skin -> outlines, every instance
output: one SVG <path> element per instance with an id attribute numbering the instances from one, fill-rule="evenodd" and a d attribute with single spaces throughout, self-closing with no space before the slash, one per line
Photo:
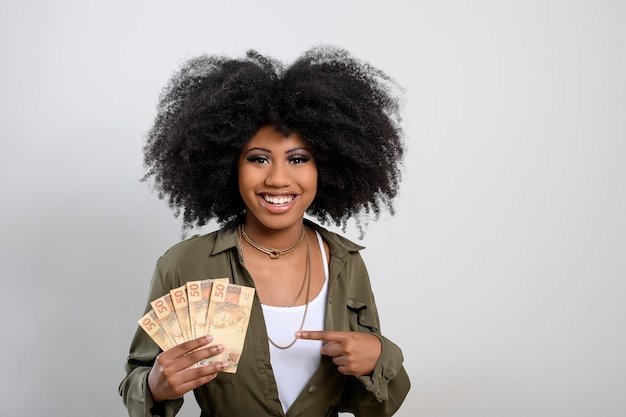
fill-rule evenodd
<path id="1" fill-rule="evenodd" d="M 265 247 L 283 249 L 298 241 L 304 229 L 311 246 L 311 292 L 308 299 L 313 299 L 320 292 L 325 280 L 324 267 L 320 249 L 316 250 L 317 240 L 315 232 L 303 226 L 304 214 L 314 199 L 317 189 L 317 168 L 312 148 L 296 133 L 286 137 L 270 126 L 263 126 L 241 150 L 237 169 L 239 190 L 246 207 L 245 230 L 252 240 Z M 206 336 L 181 344 L 158 355 L 148 377 L 148 384 L 153 398 L 156 402 L 180 398 L 186 393 L 216 378 L 217 373 L 227 368 L 229 364 L 222 362 L 188 369 L 192 364 L 220 353 L 225 348 L 221 345 L 210 345 L 212 337 Z M 298 293 L 303 281 L 307 249 L 306 244 L 301 244 L 292 252 L 273 259 L 252 247 L 244 240 L 242 244 L 245 263 L 254 280 L 257 293 L 262 303 L 277 306 L 283 306 L 291 302 Z M 355 332 L 313 331 L 302 331 L 295 334 L 300 339 L 324 341 L 320 353 L 331 357 L 341 373 L 356 376 L 366 375 L 372 372 L 382 350 L 380 340 L 374 335 Z M 307 301 L 304 290 L 293 305 L 303 305 Z M 330 260 L 329 248 L 324 244 L 324 250 Z"/>
<path id="2" fill-rule="evenodd" d="M 318 173 L 313 153 L 308 144 L 297 133 L 286 137 L 275 131 L 270 125 L 262 128 L 243 148 L 238 167 L 240 192 L 247 208 L 245 223 L 246 231 L 254 241 L 266 247 L 281 248 L 287 247 L 297 240 L 302 230 L 302 222 L 305 212 L 315 197 Z M 374 335 L 355 332 L 313 331 L 296 332 L 296 338 L 324 341 L 321 354 L 330 356 L 340 372 L 347 375 L 361 376 L 371 374 L 382 350 L 380 340 Z M 302 270 L 297 268 L 298 263 L 301 267 L 306 254 L 296 251 L 274 260 L 255 250 L 247 250 L 245 262 L 254 279 L 259 296 L 264 303 L 274 305 L 284 305 L 296 295 L 301 281 L 292 279 Z M 312 262 L 313 298 L 318 294 L 325 280 L 321 255 L 312 249 Z M 275 196 L 295 196 L 290 204 L 273 207 L 262 197 L 268 194 Z M 290 257 L 297 260 L 296 266 L 289 262 Z M 315 236 L 311 230 L 310 241 L 315 242 Z M 305 299 L 294 305 L 303 305 Z"/>
<path id="3" fill-rule="evenodd" d="M 269 125 L 260 129 L 242 149 L 238 165 L 238 174 L 239 190 L 246 207 L 245 229 L 249 236 L 259 244 L 279 248 L 287 247 L 298 240 L 302 232 L 302 221 L 304 214 L 314 199 L 317 188 L 317 168 L 311 147 L 296 133 L 286 137 Z"/>
<path id="4" fill-rule="evenodd" d="M 326 355 L 331 357 L 334 364 L 338 366 L 338 371 L 344 375 L 361 376 L 371 374 L 382 351 L 380 340 L 376 336 L 369 334 L 354 332 L 322 331 L 304 331 L 296 332 L 296 337 L 306 340 L 320 340 L 326 342 L 320 350 L 321 354 Z"/>
<path id="5" fill-rule="evenodd" d="M 245 229 L 253 241 L 265 247 L 283 249 L 299 241 L 304 229 L 311 244 L 311 299 L 317 295 L 321 289 L 325 279 L 320 251 L 314 249 L 317 243 L 314 232 L 303 226 L 303 217 L 316 195 L 318 171 L 312 149 L 297 133 L 286 137 L 269 125 L 261 128 L 242 149 L 238 165 L 238 174 L 240 194 L 246 206 Z M 295 250 L 276 259 L 270 259 L 266 254 L 255 249 L 244 240 L 242 244 L 245 264 L 253 279 L 260 301 L 267 305 L 284 306 L 290 303 L 298 293 L 302 285 L 306 268 L 305 260 L 307 252 L 306 242 L 301 242 Z M 294 305 L 303 305 L 306 301 L 306 293 L 304 290 Z"/>
<path id="6" fill-rule="evenodd" d="M 205 336 L 183 343 L 159 354 L 148 376 L 148 383 L 153 400 L 159 402 L 170 399 L 176 399 L 181 397 L 186 393 L 216 378 L 218 372 L 222 371 L 228 367 L 228 362 L 221 362 L 189 369 L 190 366 L 199 361 L 216 355 L 224 350 L 223 345 L 208 346 L 212 340 L 212 336 Z"/>

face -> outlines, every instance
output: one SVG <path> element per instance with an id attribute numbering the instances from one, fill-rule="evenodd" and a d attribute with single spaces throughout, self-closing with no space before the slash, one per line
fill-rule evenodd
<path id="1" fill-rule="evenodd" d="M 214 314 L 211 320 L 212 326 L 218 328 L 236 328 L 239 323 L 243 321 L 245 317 L 244 317 L 242 313 L 234 310 L 225 310 L 218 313 Z"/>
<path id="2" fill-rule="evenodd" d="M 310 146 L 296 133 L 287 137 L 278 132 L 271 126 L 265 126 L 260 129 L 242 149 L 238 165 L 239 190 L 247 209 L 246 220 L 246 227 L 258 227 L 274 230 L 284 230 L 293 227 L 301 229 L 302 218 L 315 197 L 317 186 L 317 166 Z"/>

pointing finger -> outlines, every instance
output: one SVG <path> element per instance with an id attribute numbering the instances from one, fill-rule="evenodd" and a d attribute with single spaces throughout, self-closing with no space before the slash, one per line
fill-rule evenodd
<path id="1" fill-rule="evenodd" d="M 346 332 L 332 331 L 325 331 L 327 330 L 319 331 L 303 331 L 305 330 L 294 333 L 297 338 L 309 340 L 319 340 L 329 342 L 342 342 L 347 337 Z"/>

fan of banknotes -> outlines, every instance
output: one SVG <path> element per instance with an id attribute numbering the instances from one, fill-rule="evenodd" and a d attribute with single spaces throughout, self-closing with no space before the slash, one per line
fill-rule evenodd
<path id="1" fill-rule="evenodd" d="M 248 325 L 255 289 L 230 283 L 227 277 L 186 282 L 186 285 L 173 289 L 167 294 L 151 302 L 152 309 L 138 320 L 139 324 L 163 351 L 185 342 L 209 334 L 214 338 L 212 344 L 221 344 L 225 346 L 224 352 L 201 363 L 208 364 L 219 361 L 229 362 L 229 366 L 224 372 L 235 373 L 242 352 Z"/>

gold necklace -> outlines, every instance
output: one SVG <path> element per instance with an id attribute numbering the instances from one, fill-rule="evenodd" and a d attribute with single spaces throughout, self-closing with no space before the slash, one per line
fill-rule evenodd
<path id="1" fill-rule="evenodd" d="M 310 241 L 307 235 L 305 235 L 306 242 L 307 246 L 306 263 L 305 276 L 308 283 L 307 288 L 305 303 L 305 307 L 302 320 L 298 331 L 302 331 L 307 315 L 308 310 L 310 293 L 311 283 Z M 279 349 L 287 349 L 294 345 L 298 338 L 296 337 L 287 345 L 279 345 L 272 340 L 268 333 L 267 337 L 270 343 L 274 346 Z"/>
<path id="2" fill-rule="evenodd" d="M 301 296 L 307 281 L 307 275 L 305 270 L 301 286 L 298 293 L 292 301 L 281 307 L 286 308 L 293 306 Z M 246 237 L 245 231 L 243 225 L 239 225 L 239 231 L 246 240 L 248 242 L 252 245 L 256 244 Z M 303 234 L 299 240 L 295 245 L 296 247 L 304 237 L 305 231 L 303 227 Z M 239 246 L 241 250 L 243 256 L 243 247 L 241 244 L 241 240 L 239 240 Z M 288 251 L 292 251 L 291 247 L 282 251 L 282 253 L 286 253 Z M 263 252 L 266 253 L 268 252 Z"/>
<path id="3" fill-rule="evenodd" d="M 276 259 L 280 256 L 291 252 L 296 249 L 305 237 L 305 231 L 303 226 L 302 234 L 298 240 L 292 245 L 285 249 L 280 250 L 273 248 L 266 248 L 255 242 L 249 237 L 245 231 L 243 224 L 240 227 L 242 237 L 254 248 L 268 255 L 272 259 Z"/>
<path id="4" fill-rule="evenodd" d="M 283 308 L 287 308 L 293 306 L 297 301 L 300 297 L 302 293 L 305 286 L 306 280 L 307 282 L 307 276 L 306 271 L 305 269 L 305 274 L 303 278 L 302 284 L 298 293 L 294 299 L 289 303 L 287 305 L 283 306 Z"/>

